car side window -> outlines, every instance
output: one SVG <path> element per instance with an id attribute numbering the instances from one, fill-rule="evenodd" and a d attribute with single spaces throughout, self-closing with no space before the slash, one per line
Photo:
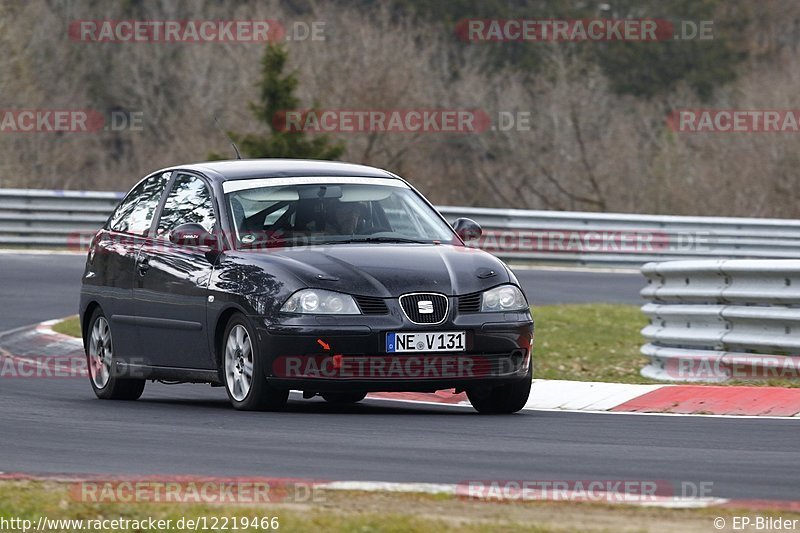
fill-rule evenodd
<path id="1" fill-rule="evenodd" d="M 168 195 L 161 213 L 156 237 L 166 238 L 170 231 L 183 224 L 190 223 L 197 223 L 209 232 L 213 231 L 216 221 L 211 193 L 208 188 L 202 180 L 193 176 L 182 174 L 176 178 Z"/>
<path id="2" fill-rule="evenodd" d="M 110 219 L 109 230 L 138 235 L 145 235 L 148 231 L 166 185 L 172 172 L 165 172 L 150 177 L 142 182 L 133 189 L 118 207 Z"/>

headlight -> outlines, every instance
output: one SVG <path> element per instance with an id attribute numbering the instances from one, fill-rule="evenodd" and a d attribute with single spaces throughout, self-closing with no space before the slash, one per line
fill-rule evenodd
<path id="1" fill-rule="evenodd" d="M 510 285 L 503 285 L 487 291 L 483 293 L 482 298 L 481 312 L 519 311 L 528 309 L 528 305 L 523 294 L 516 286 Z"/>
<path id="2" fill-rule="evenodd" d="M 359 309 L 354 299 L 349 295 L 332 291 L 317 289 L 303 289 L 292 294 L 282 306 L 281 311 L 290 313 L 309 314 L 333 314 L 346 315 L 361 314 Z"/>

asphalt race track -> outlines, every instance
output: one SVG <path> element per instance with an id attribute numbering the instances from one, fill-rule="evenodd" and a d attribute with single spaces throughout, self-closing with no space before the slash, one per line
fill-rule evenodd
<path id="1" fill-rule="evenodd" d="M 291 399 L 286 413 L 243 413 L 232 410 L 222 389 L 198 385 L 169 386 L 148 384 L 142 399 L 132 403 L 97 401 L 83 378 L 66 379 L 5 379 L 0 386 L 3 430 L 0 434 L 0 471 L 40 473 L 180 474 L 298 477 L 315 479 L 455 483 L 467 480 L 529 480 L 598 479 L 688 482 L 714 482 L 714 497 L 783 499 L 796 498 L 800 468 L 797 463 L 797 422 L 792 420 L 767 420 L 568 413 L 529 411 L 507 416 L 482 416 L 465 407 L 432 406 L 372 400 L 350 407 L 336 407 L 319 400 Z"/>
<path id="2" fill-rule="evenodd" d="M 205 386 L 148 384 L 142 399 L 134 403 L 96 401 L 85 378 L 53 379 L 0 379 L 0 471 L 39 473 L 184 474 L 280 476 L 335 480 L 410 481 L 452 483 L 469 480 L 665 480 L 679 482 L 714 482 L 712 496 L 745 499 L 795 499 L 800 485 L 796 420 L 600 414 L 529 411 L 507 416 L 480 416 L 468 408 L 371 400 L 346 408 L 293 396 L 285 413 L 243 413 L 232 410 L 222 389 Z M 83 257 L 64 255 L 45 256 L 4 254 L 0 256 L 0 331 L 74 313 Z M 518 272 L 528 294 L 535 303 L 606 301 L 638 303 L 639 275 L 528 270 Z"/>

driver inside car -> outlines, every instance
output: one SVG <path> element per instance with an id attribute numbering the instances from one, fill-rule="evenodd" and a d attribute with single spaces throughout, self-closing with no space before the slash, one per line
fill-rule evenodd
<path id="1" fill-rule="evenodd" d="M 362 229 L 367 216 L 368 210 L 361 202 L 342 202 L 338 201 L 330 207 L 334 208 L 328 211 L 327 218 L 326 233 L 330 235 L 340 235 L 344 236 L 355 235 L 358 231 Z"/>

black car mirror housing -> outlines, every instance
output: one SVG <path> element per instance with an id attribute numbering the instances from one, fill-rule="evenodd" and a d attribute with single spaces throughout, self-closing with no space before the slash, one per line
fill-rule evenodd
<path id="1" fill-rule="evenodd" d="M 480 225 L 472 219 L 466 218 L 458 218 L 453 224 L 453 228 L 458 236 L 465 242 L 479 239 L 482 234 L 482 229 Z"/>

